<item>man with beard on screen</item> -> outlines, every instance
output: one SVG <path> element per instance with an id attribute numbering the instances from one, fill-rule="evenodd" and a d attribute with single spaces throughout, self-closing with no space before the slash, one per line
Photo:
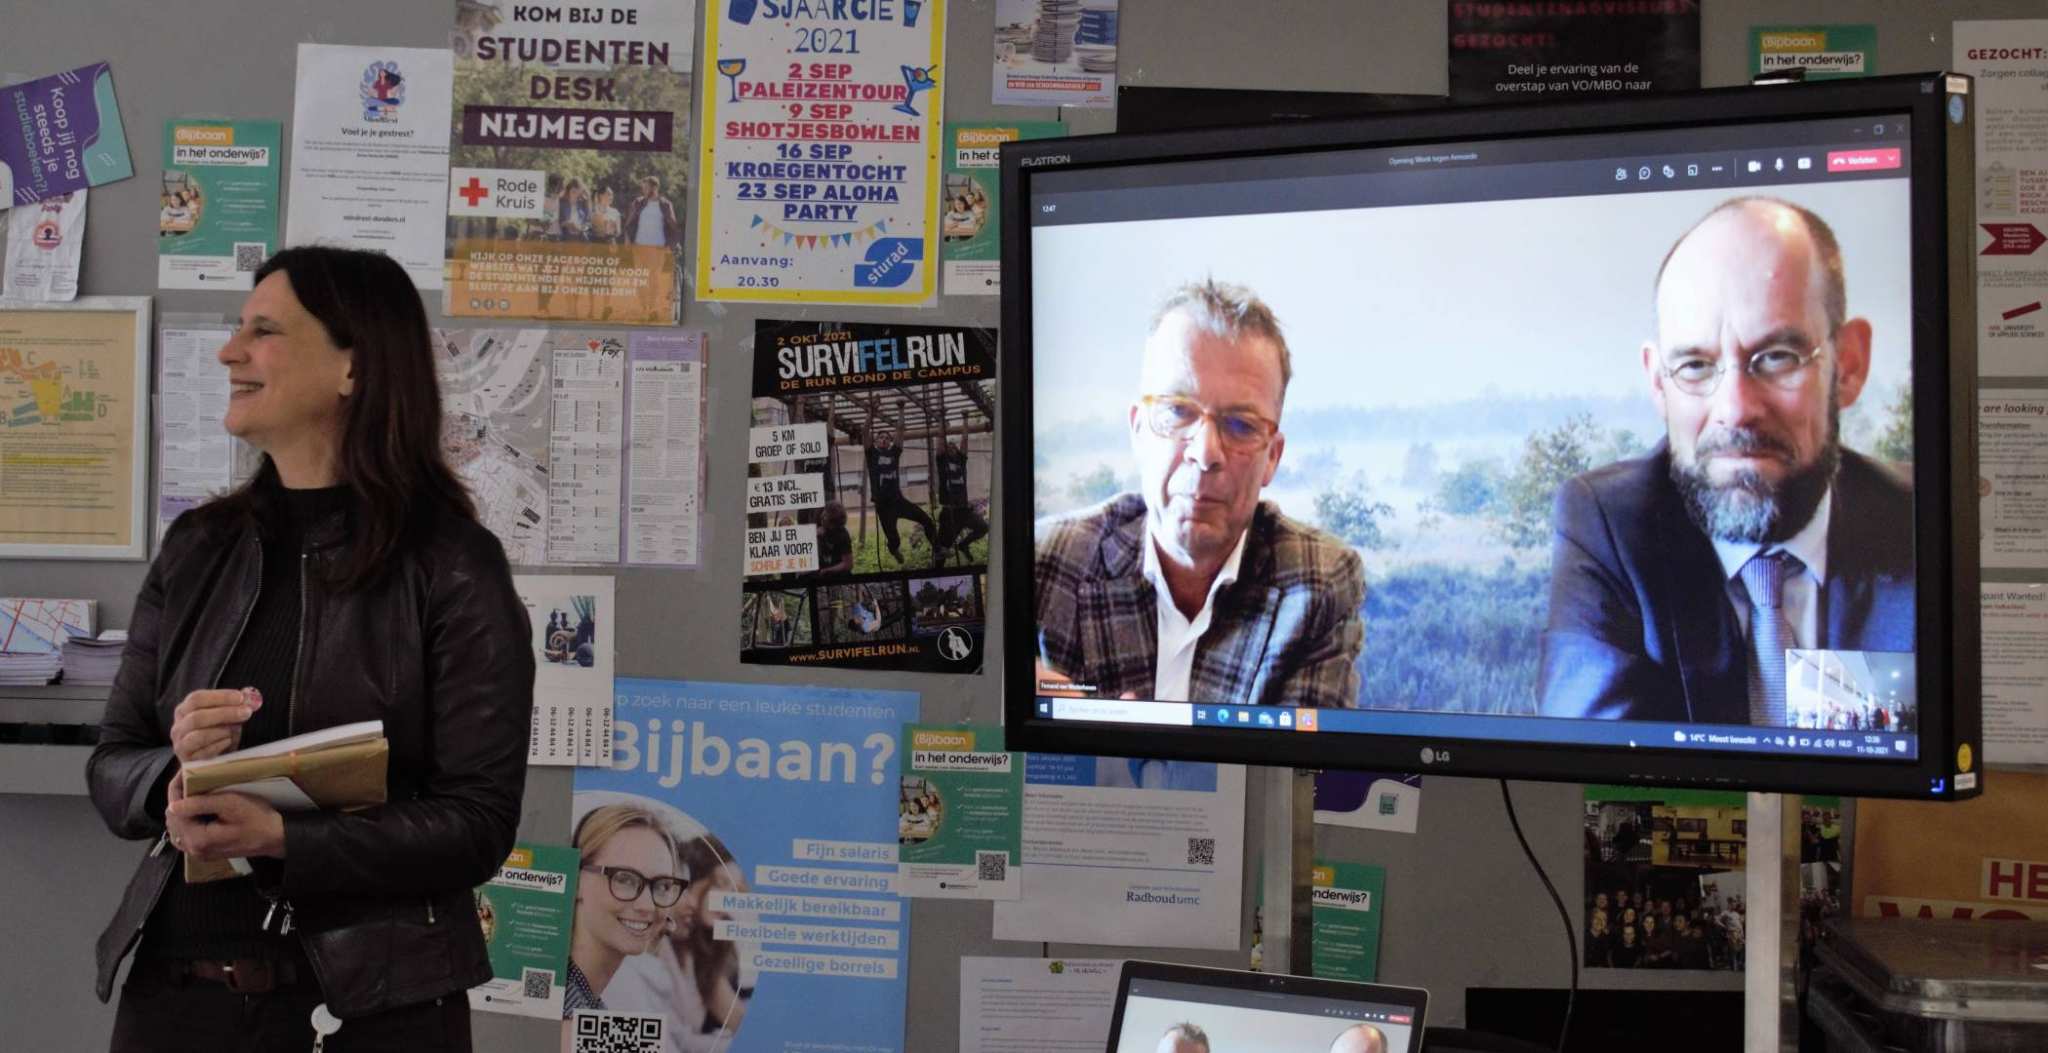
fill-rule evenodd
<path id="1" fill-rule="evenodd" d="M 1552 581 L 1540 679 L 1541 711 L 1551 716 L 1784 726 L 1786 648 L 1908 652 L 1914 649 L 1913 515 L 1911 487 L 1890 469 L 1840 446 L 1839 410 L 1856 402 L 1868 377 L 1873 333 L 1867 319 L 1847 317 L 1841 250 L 1829 225 L 1810 211 L 1775 199 L 1748 197 L 1724 202 L 1682 236 L 1666 256 L 1655 286 L 1656 338 L 1641 347 L 1642 366 L 1668 434 L 1648 456 L 1596 468 L 1565 483 L 1554 500 Z"/>

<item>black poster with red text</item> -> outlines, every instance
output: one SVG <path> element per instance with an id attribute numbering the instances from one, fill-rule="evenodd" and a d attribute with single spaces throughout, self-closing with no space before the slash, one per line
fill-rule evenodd
<path id="1" fill-rule="evenodd" d="M 1620 96 L 1700 88 L 1700 17 L 1698 0 L 1501 0 L 1497 2 L 1452 1 L 1448 4 L 1450 95 L 1454 104 Z"/>

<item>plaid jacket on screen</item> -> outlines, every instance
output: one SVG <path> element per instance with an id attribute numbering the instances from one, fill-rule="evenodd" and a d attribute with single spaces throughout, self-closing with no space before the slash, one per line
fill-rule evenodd
<path id="1" fill-rule="evenodd" d="M 1190 700 L 1208 703 L 1303 706 L 1331 708 L 1356 706 L 1364 630 L 1360 610 L 1364 593 L 1363 563 L 1357 553 L 1335 537 L 1286 518 L 1272 502 L 1261 502 L 1251 523 L 1237 581 L 1218 592 L 1210 626 L 1197 645 L 1190 685 Z M 1154 588 L 1144 575 L 1145 505 L 1139 494 L 1123 493 L 1098 506 L 1039 522 L 1036 532 L 1035 584 L 1039 635 L 1038 658 L 1050 670 L 1091 688 L 1101 697 L 1153 698 L 1157 659 L 1157 612 Z"/>

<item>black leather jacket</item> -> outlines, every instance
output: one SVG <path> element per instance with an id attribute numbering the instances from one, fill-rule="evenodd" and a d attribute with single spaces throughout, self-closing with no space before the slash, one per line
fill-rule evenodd
<path id="1" fill-rule="evenodd" d="M 293 921 L 331 1011 L 345 1019 L 463 991 L 492 975 L 470 892 L 494 874 L 514 844 L 524 785 L 534 669 L 528 622 L 499 542 L 475 522 L 447 516 L 370 588 L 349 592 L 322 587 L 317 573 L 307 573 L 299 654 L 289 704 L 289 731 L 295 734 L 355 721 L 382 719 L 389 744 L 388 803 L 364 811 L 286 814 L 286 858 L 258 871 L 292 909 Z M 131 951 L 181 856 L 163 845 L 163 785 L 175 759 L 167 738 L 174 708 L 193 690 L 215 687 L 261 586 L 261 536 L 253 520 L 202 511 L 182 516 L 166 536 L 136 602 L 129 639 L 87 773 L 93 803 L 117 837 L 154 840 L 97 946 L 97 994 L 107 1001 L 122 958 Z M 344 526 L 338 515 L 314 529 L 305 562 L 309 569 L 331 551 Z"/>

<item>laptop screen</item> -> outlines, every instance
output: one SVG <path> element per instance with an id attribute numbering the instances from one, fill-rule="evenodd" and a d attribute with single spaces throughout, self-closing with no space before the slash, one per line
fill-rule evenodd
<path id="1" fill-rule="evenodd" d="M 1420 991 L 1369 985 L 1313 982 L 1314 991 L 1263 988 L 1268 979 L 1257 974 L 1243 974 L 1246 986 L 1234 987 L 1131 976 L 1119 1013 L 1120 1026 L 1110 1053 L 1420 1053 Z M 1330 991 L 1356 988 L 1356 997 L 1332 997 Z"/>

